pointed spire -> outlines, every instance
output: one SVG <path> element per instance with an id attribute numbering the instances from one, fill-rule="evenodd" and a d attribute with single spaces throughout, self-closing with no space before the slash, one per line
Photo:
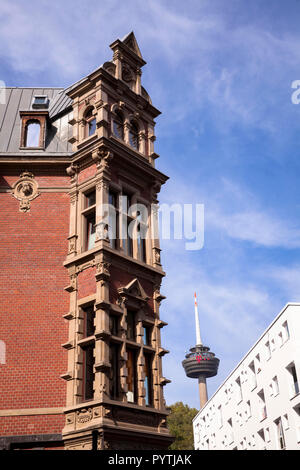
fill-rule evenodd
<path id="1" fill-rule="evenodd" d="M 196 334 L 196 345 L 202 345 L 202 342 L 200 332 L 200 327 L 199 318 L 197 301 L 196 292 L 194 293 L 195 301 L 195 316 Z"/>
<path id="2" fill-rule="evenodd" d="M 141 52 L 139 48 L 138 44 L 133 31 L 132 31 L 124 37 L 121 41 L 122 42 L 134 52 L 141 58 L 142 58 Z"/>

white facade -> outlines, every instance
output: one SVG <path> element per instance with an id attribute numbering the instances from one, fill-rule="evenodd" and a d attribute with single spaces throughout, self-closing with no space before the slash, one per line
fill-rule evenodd
<path id="1" fill-rule="evenodd" d="M 211 398 L 193 419 L 194 443 L 195 449 L 200 450 L 207 449 L 211 450 L 224 449 L 230 450 L 271 449 L 277 449 L 300 450 L 300 303 L 289 303 L 285 307 Z"/>

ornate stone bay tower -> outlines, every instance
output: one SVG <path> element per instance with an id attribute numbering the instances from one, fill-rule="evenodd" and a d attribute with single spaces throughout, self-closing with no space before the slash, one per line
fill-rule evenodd
<path id="1" fill-rule="evenodd" d="M 189 353 L 185 357 L 184 361 L 182 363 L 187 377 L 198 379 L 200 402 L 200 410 L 208 400 L 206 378 L 217 375 L 219 363 L 219 359 L 215 357 L 215 353 L 211 352 L 209 347 L 203 345 L 200 332 L 200 327 L 196 294 L 195 295 L 195 315 L 196 337 L 196 346 L 191 348 Z"/>
<path id="2" fill-rule="evenodd" d="M 152 104 L 150 97 L 141 84 L 141 69 L 145 64 L 134 35 L 130 34 L 112 43 L 113 59 L 65 90 L 49 89 L 9 89 L 7 102 L 1 118 L 4 128 L 0 159 L 3 169 L 0 190 L 5 209 L 5 228 L 8 232 L 8 247 L 0 244 L 10 269 L 11 293 L 7 290 L 5 274 L 1 292 L 3 300 L 3 319 L 0 337 L 6 349 L 6 358 L 0 365 L 6 378 L 1 395 L 0 423 L 2 443 L 4 448 L 61 447 L 72 449 L 165 449 L 173 442 L 166 425 L 167 411 L 162 389 L 169 381 L 162 373 L 162 358 L 168 351 L 161 346 L 161 329 L 167 324 L 160 319 L 159 308 L 164 296 L 159 292 L 163 275 L 157 229 L 157 193 L 168 178 L 155 168 L 154 133 L 155 119 L 160 113 Z M 19 251 L 14 251 L 21 239 L 16 227 L 22 229 L 22 242 Z"/>
<path id="3" fill-rule="evenodd" d="M 163 297 L 160 293 L 161 280 L 164 274 L 160 262 L 159 240 L 151 237 L 150 227 L 155 223 L 155 213 L 150 206 L 157 203 L 157 192 L 167 178 L 155 169 L 154 163 L 157 156 L 154 152 L 154 119 L 160 112 L 152 106 L 148 95 L 141 85 L 141 67 L 145 64 L 133 33 L 122 41 L 117 40 L 110 46 L 113 51 L 113 61 L 106 63 L 90 76 L 71 87 L 67 93 L 73 100 L 73 159 L 67 170 L 71 178 L 71 202 L 69 251 L 65 265 L 69 272 L 70 284 L 65 288 L 70 294 L 70 310 L 65 316 L 69 322 L 69 340 L 63 347 L 68 350 L 68 369 L 63 376 L 67 382 L 66 424 L 62 432 L 67 449 L 91 448 L 94 438 L 98 449 L 165 448 L 170 444 L 170 438 L 166 425 L 167 413 L 163 396 L 163 386 L 169 381 L 162 376 L 161 358 L 167 351 L 161 347 L 160 332 L 165 323 L 159 318 L 159 305 Z M 115 210 L 114 228 L 108 222 L 113 219 L 103 209 L 105 203 Z M 147 209 L 148 215 L 141 222 L 138 204 Z M 127 230 L 135 222 L 136 236 L 131 238 Z M 149 230 L 147 239 L 141 235 Z M 109 237 L 114 230 L 115 236 Z"/>

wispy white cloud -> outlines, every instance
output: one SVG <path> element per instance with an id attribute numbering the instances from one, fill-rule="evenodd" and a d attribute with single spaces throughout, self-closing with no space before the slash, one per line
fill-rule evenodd
<path id="1" fill-rule="evenodd" d="M 262 210 L 250 210 L 246 207 L 243 212 L 236 213 L 225 215 L 218 211 L 208 214 L 207 218 L 209 226 L 224 231 L 229 237 L 250 242 L 267 247 L 296 248 L 300 248 L 300 226 L 293 226 L 290 222 L 271 215 L 267 212 Z"/>

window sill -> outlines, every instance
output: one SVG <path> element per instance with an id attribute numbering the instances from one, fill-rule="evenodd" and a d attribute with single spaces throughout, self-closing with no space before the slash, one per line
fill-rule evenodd
<path id="1" fill-rule="evenodd" d="M 26 150 L 24 151 L 31 150 L 29 151 L 34 150 L 45 150 L 45 147 L 44 146 L 40 147 L 41 146 L 37 147 L 19 147 L 20 150 Z"/>
<path id="2" fill-rule="evenodd" d="M 96 133 L 91 136 L 89 136 L 83 139 L 78 143 L 77 148 L 80 149 L 86 145 L 93 142 L 93 141 L 97 139 L 97 135 Z"/>
<path id="3" fill-rule="evenodd" d="M 300 396 L 300 392 L 297 393 L 290 398 L 290 401 L 299 396 Z"/>
<path id="4" fill-rule="evenodd" d="M 91 344 L 95 341 L 95 336 L 93 335 L 94 336 L 90 336 L 82 339 L 77 342 L 78 345 L 82 347 L 83 346 L 85 346 Z"/>

